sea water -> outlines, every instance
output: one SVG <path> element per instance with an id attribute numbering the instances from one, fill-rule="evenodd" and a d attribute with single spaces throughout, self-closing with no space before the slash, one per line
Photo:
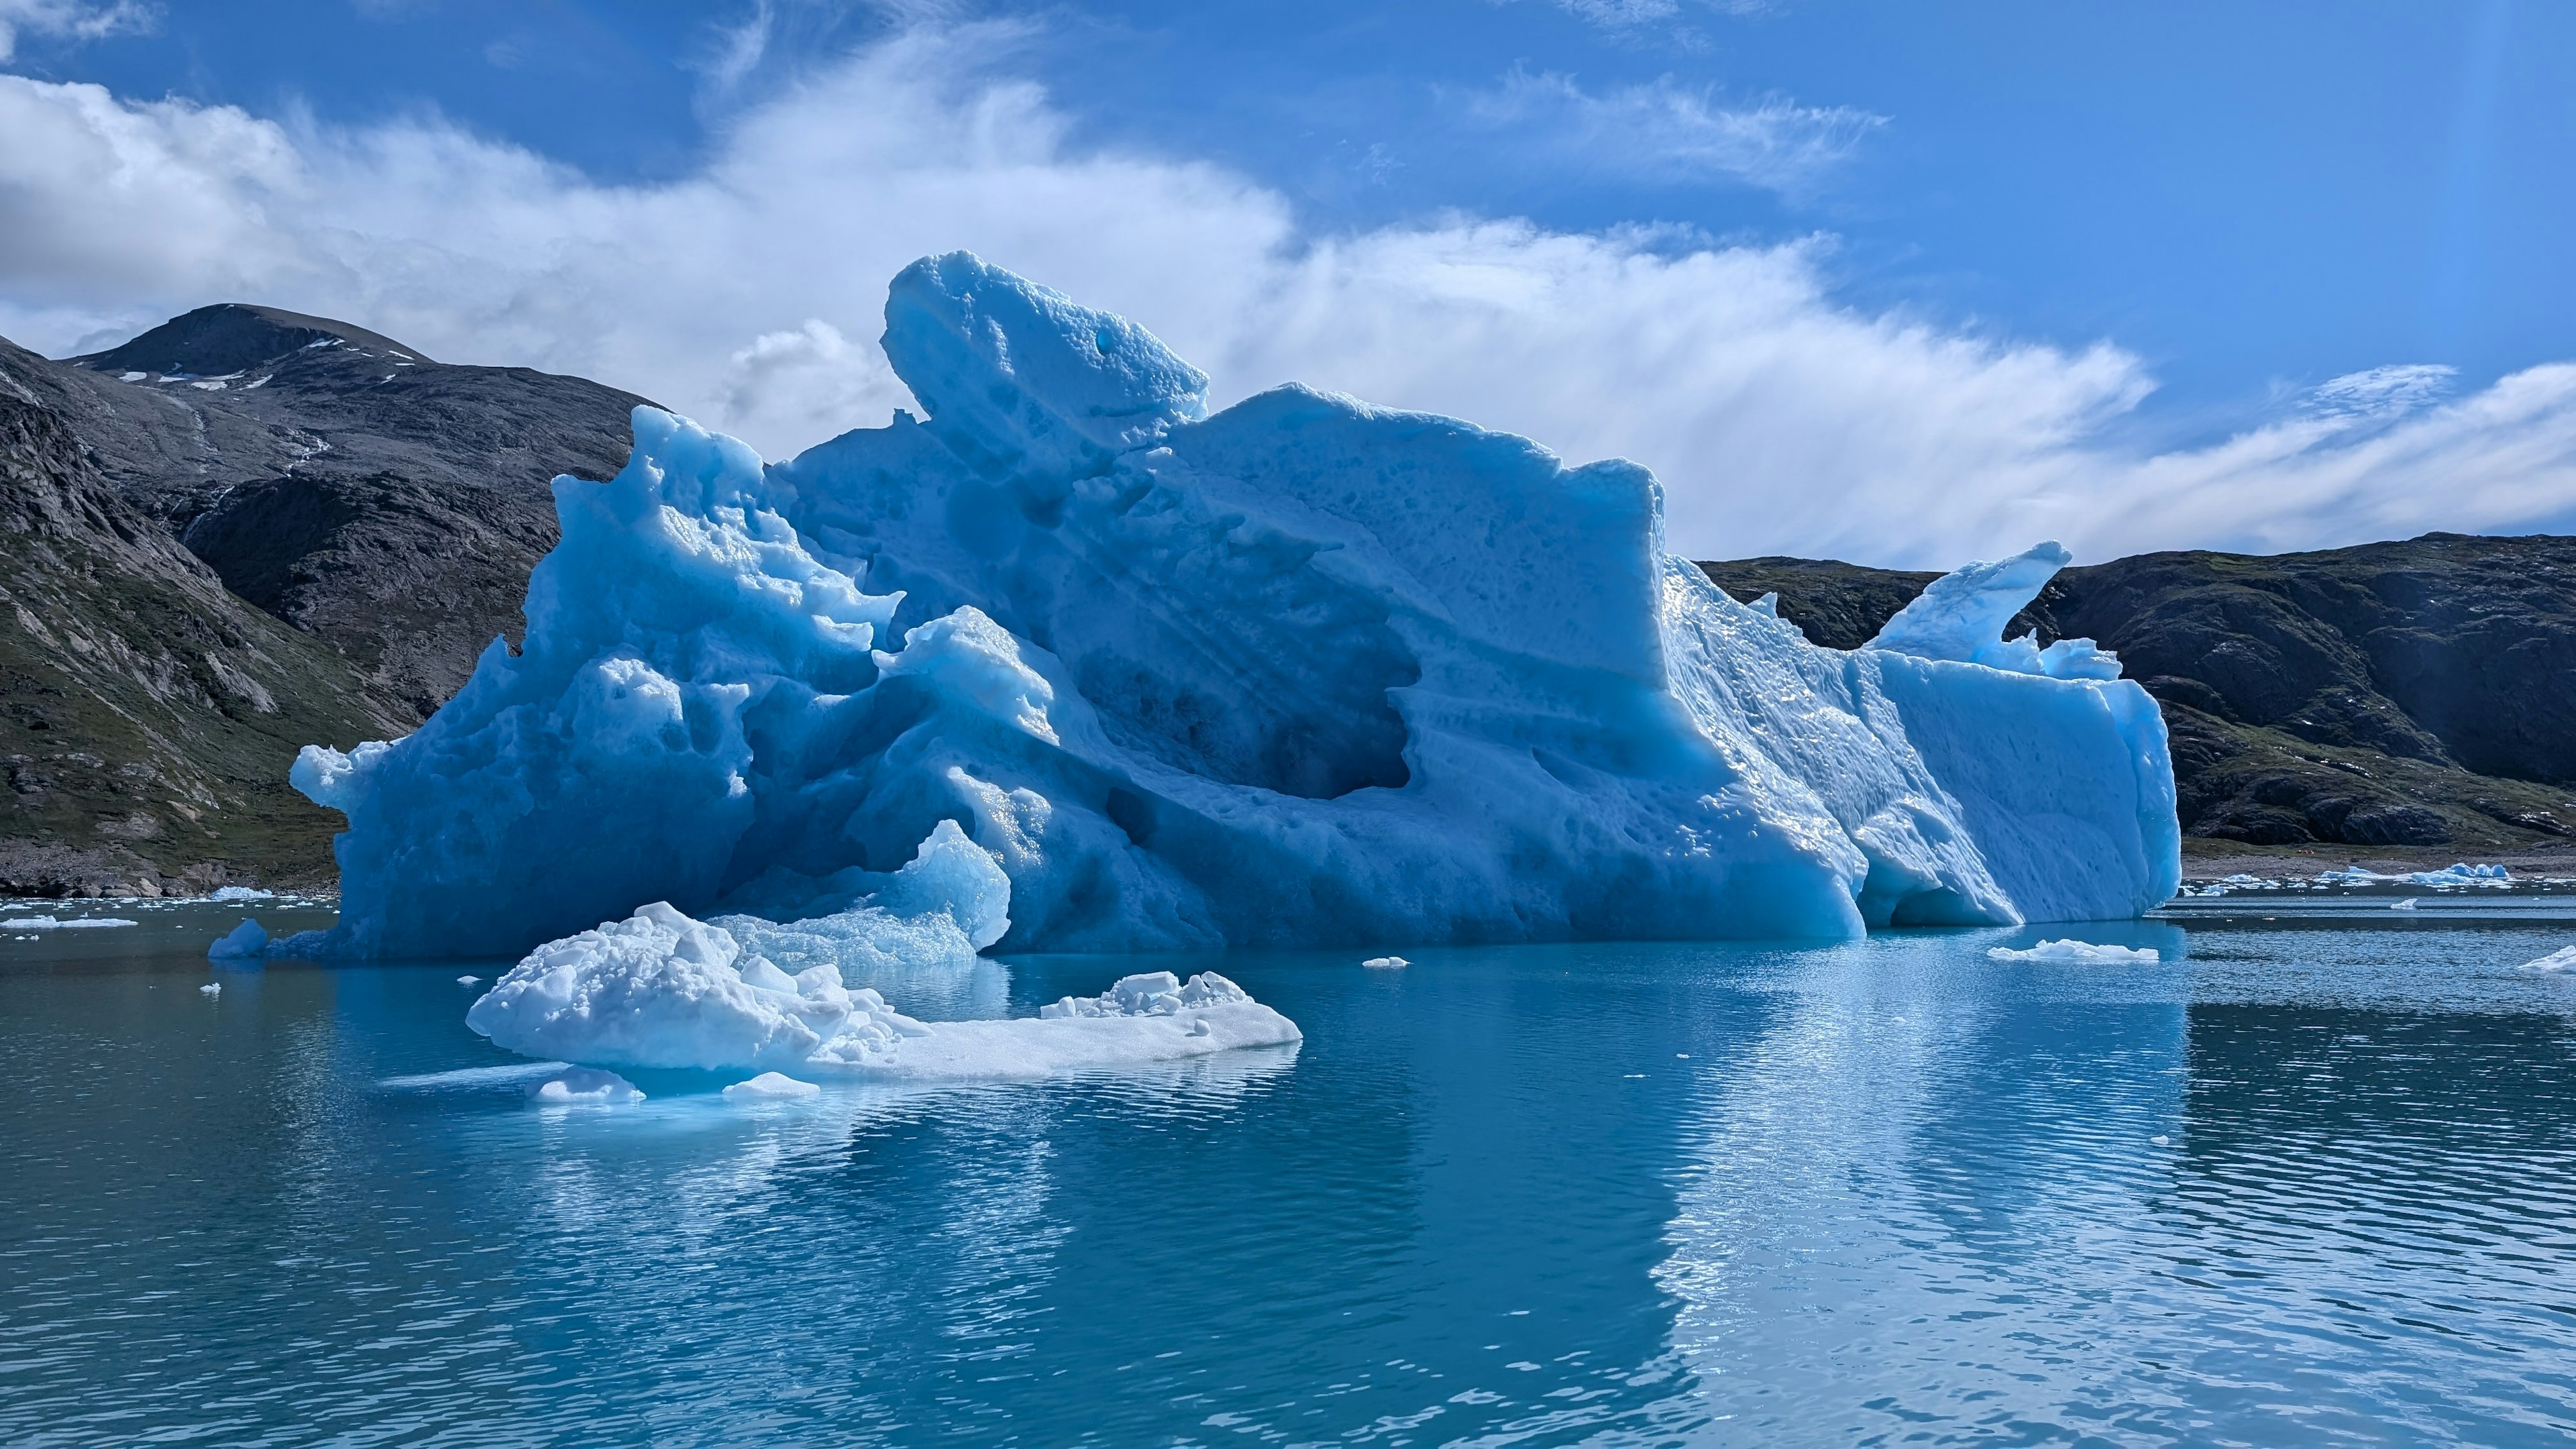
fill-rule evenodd
<path id="1" fill-rule="evenodd" d="M 2576 977 L 2518 969 L 2576 937 L 2568 908 L 2276 912 L 2240 898 L 2183 920 L 2041 930 L 1894 933 L 1842 946 L 1668 944 L 1406 950 L 1403 970 L 1362 968 L 1378 954 L 1010 960 L 885 989 L 921 1015 L 1018 1014 L 1140 968 L 1221 969 L 1304 1027 L 1303 1045 L 1088 1079 L 899 1090 L 831 1082 L 812 1099 L 727 1100 L 722 1075 L 632 1073 L 648 1099 L 621 1107 L 534 1103 L 526 1066 L 468 1033 L 461 1018 L 491 963 L 210 971 L 201 951 L 241 910 L 115 908 L 137 927 L 0 936 L 0 1431 L 8 1444 L 1069 1443 L 2558 1442 L 2576 1421 Z M 2063 936 L 2158 949 L 2156 965 L 1992 961 L 1985 950 Z M 269 911 L 274 930 L 326 923 L 323 912 Z"/>

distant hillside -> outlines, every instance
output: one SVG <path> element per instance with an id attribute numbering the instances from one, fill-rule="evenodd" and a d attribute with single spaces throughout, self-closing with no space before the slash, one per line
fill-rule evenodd
<path id="1" fill-rule="evenodd" d="M 2120 654 L 2127 672 L 2160 699 L 2171 732 L 2182 823 L 2189 836 L 2254 844 L 2531 846 L 2569 836 L 2576 814 L 2576 538 L 2431 535 L 2405 542 L 2265 557 L 2199 552 L 2148 554 L 2061 572 L 2018 622 L 2047 640 L 2088 636 Z M 1777 591 L 1782 612 L 1820 644 L 1855 648 L 1936 576 L 1798 559 L 1760 558 L 1700 565 L 1715 581 L 1742 599 Z"/>
<path id="2" fill-rule="evenodd" d="M 445 365 L 373 331 L 272 309 L 227 304 L 195 310 L 110 351 L 40 368 L 21 381 L 68 421 L 119 494 L 163 523 L 235 593 L 299 629 L 323 638 L 420 719 L 454 693 L 493 636 L 518 636 L 525 577 L 557 538 L 548 481 L 559 472 L 604 479 L 622 467 L 631 443 L 630 410 L 644 399 L 583 380 L 520 369 Z"/>
<path id="3" fill-rule="evenodd" d="M 0 894 L 189 890 L 225 880 L 329 882 L 331 817 L 290 792 L 284 777 L 298 745 L 405 734 L 457 689 L 493 636 L 517 636 L 528 573 L 557 537 L 548 481 L 559 472 L 606 478 L 624 465 L 635 397 L 585 381 L 516 369 L 446 366 L 375 332 L 267 308 L 220 306 L 196 310 L 111 351 L 62 364 L 0 341 L 0 573 L 15 623 L 0 630 L 0 732 L 12 787 L 0 816 Z"/>

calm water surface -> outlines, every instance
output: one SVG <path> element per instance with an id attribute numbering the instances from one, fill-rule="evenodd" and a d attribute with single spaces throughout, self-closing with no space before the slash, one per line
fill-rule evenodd
<path id="1" fill-rule="evenodd" d="M 2576 1422 L 2576 980 L 2515 969 L 2576 935 L 2525 902 L 2519 918 L 2217 915 L 2071 931 L 2182 957 L 2157 967 L 2003 964 L 1982 953 L 2042 932 L 1908 933 L 1840 947 L 1670 945 L 1415 951 L 1409 971 L 1362 971 L 1359 953 L 1225 957 L 1221 968 L 1304 1026 L 1303 1047 L 1096 1079 L 916 1090 L 835 1087 L 816 1103 L 726 1104 L 719 1077 L 635 1074 L 652 1099 L 626 1109 L 531 1106 L 505 1056 L 465 1031 L 463 965 L 227 972 L 210 1000 L 202 944 L 240 912 L 157 909 L 137 928 L 0 939 L 0 1432 L 7 1443 L 1018 1443 L 2559 1443 Z M 1011 1012 L 1173 961 L 1051 957 L 987 965 L 965 978 L 888 984 L 927 1015 Z"/>

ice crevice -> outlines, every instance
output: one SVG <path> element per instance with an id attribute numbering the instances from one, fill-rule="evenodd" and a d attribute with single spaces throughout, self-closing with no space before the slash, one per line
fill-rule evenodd
<path id="1" fill-rule="evenodd" d="M 1228 1039 L 1267 1007 L 1213 996 L 1146 1013 L 1079 1010 L 1027 1022 L 917 1023 L 853 983 L 893 959 L 966 960 L 982 949 L 1108 952 L 1621 938 L 1848 937 L 1881 925 L 2000 925 L 2137 916 L 2180 884 L 2171 768 L 2155 703 L 2087 641 L 2003 640 L 2002 626 L 2068 557 L 2054 544 L 1948 575 L 1860 651 L 1819 649 L 1770 608 L 1736 602 L 1663 547 L 1661 485 L 1620 459 L 1571 467 L 1528 439 L 1288 385 L 1211 414 L 1206 379 L 1142 328 L 957 252 L 909 266 L 890 287 L 884 350 L 926 414 L 849 432 L 777 464 L 673 414 L 639 407 L 631 462 L 609 483 L 555 480 L 562 539 L 530 580 L 522 651 L 494 641 L 463 690 L 408 739 L 302 752 L 292 783 L 343 815 L 340 926 L 261 949 L 331 957 L 530 956 L 473 1008 L 495 1041 L 572 1060 L 624 1061 L 562 1046 L 618 991 L 649 1016 L 674 999 L 674 1051 L 797 1075 L 835 1065 L 901 1073 L 1010 1053 L 1055 1063 Z"/>

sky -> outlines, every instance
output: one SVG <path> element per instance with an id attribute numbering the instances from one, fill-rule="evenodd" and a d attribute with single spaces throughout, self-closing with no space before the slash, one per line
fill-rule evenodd
<path id="1" fill-rule="evenodd" d="M 1664 481 L 1669 546 L 1697 558 L 1789 553 L 1938 568 L 2060 537 L 2089 560 L 2155 548 L 2308 549 L 2427 532 L 2576 531 L 2576 6 L 2521 0 L 1922 4 L 1920 0 L 1441 0 L 1304 4 L 537 0 L 0 0 L 0 334 L 57 357 L 107 346 L 189 306 L 242 299 L 338 317 L 399 337 L 446 361 L 544 366 L 629 388 L 782 456 L 911 403 L 876 347 L 886 280 L 916 255 L 964 248 L 1143 324 L 1210 373 L 1219 405 L 1291 380 L 1527 434 L 1574 462 L 1630 456 Z"/>

